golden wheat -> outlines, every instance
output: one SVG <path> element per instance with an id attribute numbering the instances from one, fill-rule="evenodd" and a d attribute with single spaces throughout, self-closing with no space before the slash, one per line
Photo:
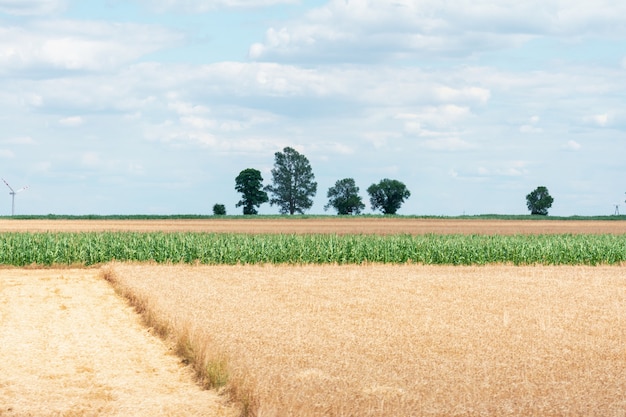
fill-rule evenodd
<path id="1" fill-rule="evenodd" d="M 396 234 L 507 234 L 560 234 L 567 233 L 580 234 L 626 234 L 626 221 L 616 220 L 496 220 L 474 219 L 440 219 L 361 217 L 340 217 L 330 216 L 326 218 L 262 218 L 202 219 L 145 220 L 82 220 L 0 219 L 0 232 L 44 232 L 48 231 L 63 232 L 122 231 L 149 232 L 155 231 L 178 232 L 251 233 L 278 233 L 315 234 L 319 233 L 342 234 L 377 234 L 381 235 Z"/>
<path id="2" fill-rule="evenodd" d="M 524 267 L 502 266 L 469 267 L 383 266 L 161 266 L 114 264 L 106 275 L 164 332 L 178 340 L 180 352 L 196 363 L 197 370 L 208 384 L 215 363 L 228 380 L 226 388 L 247 406 L 250 416 L 410 416 L 433 415 L 619 415 L 626 410 L 626 275 L 625 267 Z"/>
<path id="3" fill-rule="evenodd" d="M 180 359 L 170 353 L 162 341 L 146 331 L 136 313 L 123 302 L 105 282 L 98 278 L 98 271 L 85 269 L 41 270 L 0 269 L 0 399 L 0 416 L 35 416 L 42 417 L 63 416 L 86 417 L 201 416 L 226 417 L 234 415 L 230 407 L 223 406 L 214 392 L 201 390 L 194 382 L 193 373 L 180 365 Z"/>

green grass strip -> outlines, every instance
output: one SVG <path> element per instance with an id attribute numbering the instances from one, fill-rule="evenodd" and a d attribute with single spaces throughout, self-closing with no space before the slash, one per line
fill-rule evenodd
<path id="1" fill-rule="evenodd" d="M 388 236 L 366 235 L 249 235 L 245 234 L 96 232 L 88 233 L 0 233 L 0 264 L 17 266 L 38 265 L 50 266 L 59 264 L 88 266 L 113 261 L 153 261 L 159 263 L 247 264 L 267 263 L 310 264 L 336 263 L 341 264 L 358 264 L 367 262 L 400 264 L 409 263 L 462 265 L 479 265 L 495 263 L 558 265 L 583 265 L 618 264 L 626 262 L 626 235 L 515 235 L 511 236 L 465 235 L 392 235 Z"/>

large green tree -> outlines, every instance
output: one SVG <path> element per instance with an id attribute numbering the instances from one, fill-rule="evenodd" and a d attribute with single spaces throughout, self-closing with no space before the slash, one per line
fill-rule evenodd
<path id="1" fill-rule="evenodd" d="M 527 204 L 528 209 L 530 210 L 532 215 L 548 215 L 548 209 L 551 207 L 554 200 L 550 195 L 547 188 L 544 186 L 539 186 L 534 190 L 526 196 Z"/>
<path id="2" fill-rule="evenodd" d="M 272 194 L 270 201 L 271 205 L 278 205 L 281 213 L 293 215 L 295 213 L 303 214 L 305 210 L 309 209 L 313 203 L 312 197 L 315 196 L 317 189 L 317 183 L 314 181 L 315 177 L 308 159 L 291 147 L 285 147 L 282 152 L 276 152 L 274 168 L 272 170 L 273 184 L 265 187 L 265 190 Z"/>
<path id="3" fill-rule="evenodd" d="M 257 209 L 260 205 L 269 201 L 269 198 L 262 185 L 263 179 L 260 171 L 252 168 L 247 168 L 239 173 L 235 180 L 236 184 L 235 187 L 236 191 L 242 194 L 242 198 L 236 205 L 236 207 L 243 206 L 243 215 L 255 215 L 258 213 Z"/>
<path id="4" fill-rule="evenodd" d="M 366 190 L 370 196 L 370 202 L 372 210 L 380 209 L 384 215 L 395 214 L 405 200 L 409 198 L 411 195 L 405 184 L 397 180 L 389 179 L 382 179 L 378 184 L 373 184 Z"/>
<path id="5" fill-rule="evenodd" d="M 331 207 L 335 209 L 339 215 L 343 215 L 360 214 L 365 207 L 359 194 L 359 187 L 357 187 L 353 178 L 346 178 L 337 181 L 333 187 L 329 188 L 327 193 L 328 203 L 324 208 L 326 210 Z"/>

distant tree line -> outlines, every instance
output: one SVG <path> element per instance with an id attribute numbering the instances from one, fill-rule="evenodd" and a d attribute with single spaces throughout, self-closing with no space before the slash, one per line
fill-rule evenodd
<path id="1" fill-rule="evenodd" d="M 247 168 L 240 172 L 235 181 L 235 190 L 241 194 L 241 198 L 235 207 L 243 207 L 243 215 L 254 215 L 258 213 L 258 208 L 265 203 L 278 206 L 280 214 L 302 214 L 313 206 L 313 198 L 317 192 L 317 182 L 308 158 L 290 147 L 286 147 L 280 152 L 276 152 L 274 166 L 271 171 L 272 183 L 263 187 L 263 179 L 260 171 L 253 168 Z M 367 189 L 370 199 L 372 210 L 379 210 L 384 214 L 395 214 L 405 200 L 409 198 L 410 192 L 403 183 L 397 180 L 383 179 L 377 184 L 373 184 Z M 327 192 L 328 203 L 324 209 L 332 208 L 342 215 L 358 215 L 366 208 L 353 178 L 345 178 L 337 181 Z M 217 205 L 218 211 L 214 205 L 214 214 L 219 215 L 226 214 L 223 205 Z"/>
<path id="2" fill-rule="evenodd" d="M 271 206 L 277 205 L 281 214 L 302 214 L 313 206 L 313 198 L 317 192 L 317 184 L 308 158 L 290 147 L 286 147 L 280 152 L 276 152 L 274 166 L 272 170 L 272 184 L 263 186 L 263 179 L 260 171 L 253 168 L 245 168 L 235 179 L 235 190 L 241 194 L 241 198 L 235 207 L 243 207 L 243 215 L 256 215 L 261 205 L 268 202 Z M 372 210 L 377 210 L 386 215 L 395 215 L 403 203 L 412 195 L 403 182 L 393 179 L 385 178 L 377 183 L 370 185 L 367 189 Z M 360 189 L 353 178 L 344 178 L 337 181 L 327 192 L 328 203 L 324 206 L 324 210 L 333 209 L 340 215 L 358 215 L 364 210 L 365 206 L 359 193 Z M 540 186 L 526 196 L 527 206 L 533 215 L 546 215 L 554 200 L 545 186 Z M 216 204 L 213 208 L 214 215 L 226 215 L 226 210 L 222 204 Z"/>

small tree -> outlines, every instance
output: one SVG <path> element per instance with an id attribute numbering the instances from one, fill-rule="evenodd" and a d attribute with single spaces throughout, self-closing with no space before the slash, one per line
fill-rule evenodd
<path id="1" fill-rule="evenodd" d="M 226 215 L 226 209 L 224 205 L 222 204 L 215 204 L 213 207 L 213 215 Z"/>
<path id="2" fill-rule="evenodd" d="M 527 204 L 528 209 L 530 210 L 532 215 L 548 215 L 548 209 L 551 207 L 554 200 L 550 195 L 547 188 L 544 186 L 540 186 L 526 196 Z"/>
<path id="3" fill-rule="evenodd" d="M 305 210 L 309 209 L 313 203 L 312 199 L 315 195 L 317 190 L 317 185 L 310 163 L 306 157 L 290 147 L 285 147 L 282 152 L 276 152 L 274 168 L 272 169 L 273 185 L 266 186 L 264 190 L 274 194 L 270 201 L 271 205 L 278 205 L 281 213 L 292 215 L 297 212 L 303 214 Z"/>
<path id="4" fill-rule="evenodd" d="M 242 198 L 236 205 L 236 207 L 243 206 L 243 215 L 254 215 L 258 214 L 257 207 L 269 201 L 268 195 L 262 188 L 263 179 L 260 171 L 252 168 L 248 168 L 240 172 L 240 173 L 235 180 L 236 184 L 235 189 L 242 194 Z"/>
<path id="5" fill-rule="evenodd" d="M 337 181 L 333 187 L 329 188 L 327 195 L 329 202 L 324 208 L 326 210 L 331 207 L 335 209 L 339 215 L 344 215 L 359 214 L 365 207 L 359 194 L 359 187 L 356 186 L 354 179 L 350 178 L 347 178 Z"/>
<path id="6" fill-rule="evenodd" d="M 373 210 L 380 209 L 384 215 L 395 214 L 405 200 L 411 196 L 410 192 L 403 183 L 397 180 L 387 179 L 383 179 L 377 184 L 373 184 L 366 190 L 370 196 L 370 203 Z"/>

